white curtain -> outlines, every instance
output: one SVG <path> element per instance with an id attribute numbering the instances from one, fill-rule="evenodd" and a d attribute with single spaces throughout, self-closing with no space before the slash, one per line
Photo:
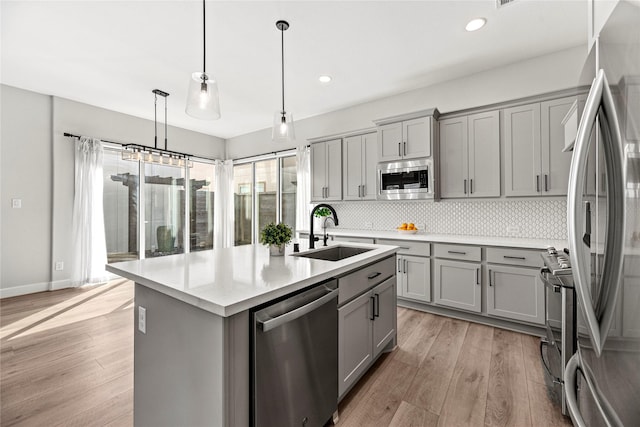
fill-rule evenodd
<path id="1" fill-rule="evenodd" d="M 307 145 L 298 147 L 296 152 L 297 170 L 297 182 L 296 205 L 296 230 L 309 230 L 310 226 L 309 220 L 311 211 L 310 196 L 311 189 L 310 176 L 310 149 Z"/>
<path id="2" fill-rule="evenodd" d="M 87 137 L 81 137 L 75 141 L 75 188 L 73 214 L 73 265 L 71 281 L 73 285 L 78 286 L 90 283 L 98 283 L 107 281 L 108 277 L 104 267 L 107 262 L 107 254 L 104 224 L 103 201 L 103 148 L 100 140 Z"/>
<path id="3" fill-rule="evenodd" d="M 234 202 L 233 179 L 233 160 L 227 160 L 225 161 L 216 161 L 215 166 L 215 179 L 214 224 L 214 249 L 219 248 L 232 247 L 234 244 Z"/>

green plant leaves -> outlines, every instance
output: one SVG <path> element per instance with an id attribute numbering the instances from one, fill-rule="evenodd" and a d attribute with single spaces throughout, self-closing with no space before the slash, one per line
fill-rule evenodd
<path id="1" fill-rule="evenodd" d="M 260 243 L 267 245 L 280 245 L 287 244 L 291 241 L 292 237 L 292 229 L 286 224 L 282 222 L 278 224 L 272 223 L 267 224 L 260 233 Z"/>

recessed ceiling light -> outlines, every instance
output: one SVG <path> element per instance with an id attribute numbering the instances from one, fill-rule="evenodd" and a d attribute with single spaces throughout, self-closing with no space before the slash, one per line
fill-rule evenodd
<path id="1" fill-rule="evenodd" d="M 323 75 L 318 78 L 318 80 L 322 83 L 328 83 L 332 81 L 332 77 L 327 75 Z"/>
<path id="2" fill-rule="evenodd" d="M 486 23 L 486 19 L 484 18 L 477 18 L 472 20 L 466 25 L 465 29 L 470 32 L 475 31 L 483 27 Z"/>

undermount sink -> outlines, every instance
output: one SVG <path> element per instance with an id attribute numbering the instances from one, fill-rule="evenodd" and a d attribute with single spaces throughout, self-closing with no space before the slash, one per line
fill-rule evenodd
<path id="1" fill-rule="evenodd" d="M 337 261 L 373 250 L 374 249 L 356 247 L 340 246 L 333 246 L 326 249 L 321 249 L 310 252 L 295 254 L 292 255 L 294 256 L 331 261 Z"/>

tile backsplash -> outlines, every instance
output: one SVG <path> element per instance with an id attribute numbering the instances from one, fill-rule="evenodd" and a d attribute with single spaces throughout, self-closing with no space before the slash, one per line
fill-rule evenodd
<path id="1" fill-rule="evenodd" d="M 414 202 L 336 202 L 331 204 L 335 209 L 339 219 L 340 228 L 357 229 L 392 230 L 404 222 L 413 222 L 419 227 L 425 226 L 423 231 L 440 234 L 457 234 L 478 236 L 540 238 L 563 240 L 567 238 L 566 215 L 566 199 L 556 200 L 514 200 L 466 201 Z"/>

